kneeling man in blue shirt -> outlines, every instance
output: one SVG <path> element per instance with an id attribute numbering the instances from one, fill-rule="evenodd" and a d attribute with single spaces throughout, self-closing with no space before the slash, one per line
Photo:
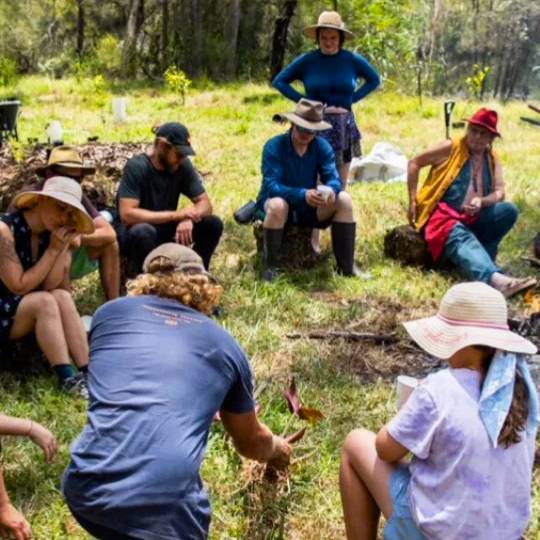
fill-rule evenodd
<path id="1" fill-rule="evenodd" d="M 341 181 L 336 168 L 334 152 L 329 143 L 321 137 L 316 136 L 318 131 L 328 130 L 332 126 L 323 120 L 323 103 L 302 98 L 297 105 L 295 111 L 282 115 L 291 122 L 290 130 L 269 140 L 265 145 L 262 158 L 262 170 L 263 180 L 257 201 L 258 211 L 264 214 L 264 263 L 263 280 L 272 281 L 276 275 L 284 230 L 287 225 L 323 229 L 331 226 L 332 245 L 339 272 L 346 276 L 360 276 L 354 262 L 356 227 L 350 195 L 341 189 Z M 317 188 L 318 179 L 321 185 Z"/>

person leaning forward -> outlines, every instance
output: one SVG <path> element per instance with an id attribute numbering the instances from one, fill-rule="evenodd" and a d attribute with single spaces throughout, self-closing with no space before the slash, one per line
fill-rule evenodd
<path id="1" fill-rule="evenodd" d="M 263 225 L 264 243 L 264 264 L 263 279 L 270 282 L 275 278 L 278 267 L 284 228 L 288 226 L 308 227 L 322 229 L 331 226 L 332 244 L 339 272 L 346 276 L 360 276 L 354 262 L 356 227 L 350 195 L 344 191 L 336 167 L 334 153 L 329 143 L 316 133 L 331 127 L 328 123 L 323 121 L 323 103 L 302 98 L 298 103 L 294 112 L 282 114 L 291 124 L 291 128 L 285 133 L 274 137 L 265 144 L 262 157 L 262 184 L 257 201 L 257 210 L 264 219 Z M 317 178 L 328 192 L 322 194 L 317 188 Z"/>
<path id="2" fill-rule="evenodd" d="M 501 136 L 497 130 L 497 112 L 482 107 L 469 119 L 466 135 L 459 139 L 445 141 L 412 158 L 408 163 L 409 223 L 422 232 L 434 262 L 443 257 L 452 262 L 467 279 L 485 282 L 509 297 L 536 284 L 535 278 L 516 278 L 505 275 L 495 263 L 498 247 L 502 239 L 512 228 L 518 216 L 518 211 L 514 204 L 504 201 L 505 193 L 501 164 L 492 147 L 495 138 Z M 417 194 L 419 171 L 426 166 L 431 166 L 429 174 Z"/>
<path id="3" fill-rule="evenodd" d="M 186 127 L 180 123 L 172 122 L 162 125 L 155 132 L 156 136 L 151 154 L 142 153 L 133 157 L 126 164 L 117 194 L 117 205 L 120 222 L 117 227 L 121 253 L 129 258 L 139 272 L 147 254 L 158 245 L 173 241 L 193 248 L 202 258 L 206 269 L 217 246 L 223 230 L 222 220 L 212 214 L 212 205 L 199 176 L 188 157 L 195 154 L 190 142 L 189 133 Z M 191 206 L 181 210 L 177 209 L 180 195 L 184 195 L 192 202 Z"/>
<path id="4" fill-rule="evenodd" d="M 111 300 L 119 297 L 120 281 L 119 249 L 114 228 L 93 205 L 87 196 L 83 193 L 81 203 L 93 221 L 95 229 L 93 233 L 81 235 L 81 246 L 72 251 L 72 258 L 70 276 L 71 280 L 78 279 L 95 269 L 97 261 L 99 265 L 99 270 L 103 291 L 107 300 Z M 46 179 L 56 176 L 68 177 L 80 183 L 86 175 L 94 174 L 95 170 L 93 166 L 85 165 L 81 155 L 76 148 L 69 146 L 59 146 L 52 149 L 46 165 L 38 168 L 35 172 Z"/>
<path id="5" fill-rule="evenodd" d="M 248 458 L 270 463 L 277 468 L 288 466 L 291 450 L 289 441 L 273 434 L 257 417 L 251 369 L 246 355 L 233 337 L 206 315 L 215 309 L 223 289 L 204 268 L 200 257 L 188 247 L 166 242 L 153 250 L 144 261 L 142 274 L 127 284 L 128 296 L 100 306 L 93 319 L 89 375 L 90 403 L 87 423 L 80 437 L 72 446 L 71 460 L 63 477 L 63 494 L 74 516 L 87 531 L 97 538 L 130 540 L 143 539 L 207 539 L 211 515 L 210 504 L 199 473 L 213 420 L 218 410 L 225 429 L 239 453 Z"/>

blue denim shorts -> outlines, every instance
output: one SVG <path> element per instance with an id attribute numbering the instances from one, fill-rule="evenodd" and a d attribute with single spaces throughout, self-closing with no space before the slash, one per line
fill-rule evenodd
<path id="1" fill-rule="evenodd" d="M 392 500 L 393 512 L 384 529 L 384 540 L 428 540 L 419 530 L 411 514 L 407 494 L 407 490 L 410 480 L 410 474 L 408 466 L 399 464 L 390 477 L 389 489 Z"/>

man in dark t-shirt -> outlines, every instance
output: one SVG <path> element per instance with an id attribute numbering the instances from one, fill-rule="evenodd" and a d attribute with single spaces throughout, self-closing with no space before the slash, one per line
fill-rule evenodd
<path id="1" fill-rule="evenodd" d="M 151 154 L 140 154 L 130 159 L 125 166 L 117 195 L 118 222 L 116 226 L 120 244 L 121 253 L 131 259 L 136 271 L 140 272 L 145 256 L 158 245 L 167 242 L 174 242 L 191 247 L 202 257 L 205 267 L 209 267 L 210 259 L 218 244 L 223 230 L 223 225 L 220 219 L 212 215 L 212 205 L 199 176 L 188 157 L 195 154 L 189 140 L 189 133 L 186 127 L 176 122 L 171 122 L 162 125 L 155 133 L 156 137 Z M 179 195 L 185 195 L 193 204 L 183 210 L 178 210 Z"/>
<path id="2" fill-rule="evenodd" d="M 95 537 L 128 540 L 202 540 L 207 538 L 210 520 L 210 504 L 199 473 L 213 419 L 219 410 L 224 427 L 239 453 L 248 458 L 266 462 L 278 468 L 288 465 L 291 449 L 288 440 L 275 435 L 257 419 L 251 370 L 245 354 L 234 338 L 206 315 L 214 309 L 222 289 L 204 269 L 201 258 L 191 249 L 174 243 L 166 243 L 153 250 L 144 261 L 142 274 L 128 284 L 128 296 L 102 305 L 94 315 L 90 336 L 89 390 L 90 394 L 87 423 L 71 450 L 71 460 L 65 472 L 62 487 L 67 504 L 80 524 Z"/>

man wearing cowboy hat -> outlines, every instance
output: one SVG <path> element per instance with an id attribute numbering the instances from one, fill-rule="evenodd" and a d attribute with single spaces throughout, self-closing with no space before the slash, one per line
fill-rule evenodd
<path id="1" fill-rule="evenodd" d="M 274 278 L 278 267 L 284 228 L 289 225 L 322 229 L 331 226 L 332 244 L 339 272 L 346 276 L 359 276 L 354 260 L 356 228 L 350 194 L 341 190 L 341 182 L 336 169 L 334 154 L 331 145 L 316 133 L 331 128 L 330 124 L 323 121 L 323 103 L 302 98 L 298 103 L 295 110 L 282 116 L 291 122 L 290 130 L 269 140 L 265 145 L 262 158 L 263 181 L 257 200 L 258 211 L 263 219 L 264 249 L 264 266 L 263 279 L 271 282 Z M 318 178 L 322 184 L 317 188 Z"/>
<path id="2" fill-rule="evenodd" d="M 536 278 L 517 278 L 505 275 L 495 263 L 498 247 L 504 236 L 510 231 L 518 217 L 518 210 L 513 203 L 505 201 L 505 189 L 500 161 L 493 149 L 493 143 L 500 134 L 497 129 L 498 116 L 496 111 L 481 107 L 471 118 L 467 119 L 468 125 L 465 136 L 458 139 L 445 141 L 412 158 L 408 163 L 409 223 L 422 232 L 433 260 L 446 259 L 453 263 L 466 278 L 488 283 L 508 297 L 536 285 Z M 418 186 L 419 171 L 426 166 L 432 167 L 419 191 Z"/>
<path id="3" fill-rule="evenodd" d="M 111 300 L 119 296 L 120 273 L 119 250 L 115 231 L 112 226 L 91 203 L 87 196 L 83 194 L 81 202 L 93 221 L 95 229 L 93 233 L 81 235 L 81 246 L 73 250 L 72 254 L 71 279 L 77 279 L 93 271 L 98 264 L 103 289 L 106 299 Z M 47 179 L 59 175 L 71 178 L 80 183 L 85 175 L 95 174 L 95 167 L 85 165 L 79 152 L 72 146 L 59 146 L 53 148 L 46 164 L 36 170 L 37 174 Z"/>
<path id="4" fill-rule="evenodd" d="M 117 194 L 117 205 L 120 221 L 117 225 L 121 252 L 129 257 L 137 271 L 141 271 L 144 259 L 151 250 L 162 243 L 174 241 L 180 244 L 190 246 L 200 255 L 207 269 L 223 230 L 222 220 L 212 214 L 212 205 L 199 175 L 188 157 L 196 154 L 191 146 L 189 132 L 185 126 L 176 122 L 168 122 L 153 130 L 156 136 L 151 154 L 142 153 L 133 157 L 126 164 Z M 177 210 L 180 195 L 186 196 L 192 204 L 186 208 Z"/>

